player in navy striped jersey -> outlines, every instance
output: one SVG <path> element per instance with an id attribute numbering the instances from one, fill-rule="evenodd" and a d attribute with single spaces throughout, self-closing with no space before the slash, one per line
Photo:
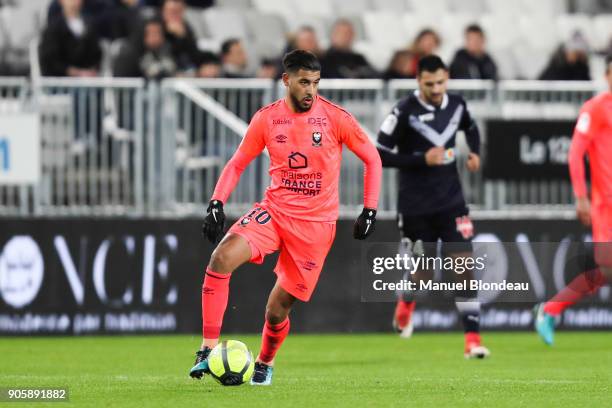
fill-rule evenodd
<path id="1" fill-rule="evenodd" d="M 462 96 L 447 94 L 448 69 L 438 56 L 429 56 L 419 60 L 418 73 L 418 90 L 398 102 L 382 124 L 378 136 L 378 147 L 384 166 L 399 168 L 398 223 L 402 239 L 400 249 L 416 255 L 428 248 L 432 248 L 439 239 L 444 243 L 453 243 L 442 247 L 447 256 L 471 256 L 473 229 L 463 194 L 456 163 L 456 133 L 461 130 L 465 133 L 470 150 L 466 164 L 469 171 L 474 172 L 480 169 L 480 136 L 478 128 L 468 111 Z M 456 305 L 461 315 L 465 333 L 465 356 L 482 358 L 489 355 L 489 350 L 482 345 L 479 333 L 480 304 L 476 298 L 476 294 L 470 291 L 464 291 L 455 294 Z M 410 337 L 412 330 L 411 314 L 416 303 L 404 292 L 398 300 L 393 324 L 403 337 Z M 455 275 L 462 280 L 470 278 L 471 274 Z"/>

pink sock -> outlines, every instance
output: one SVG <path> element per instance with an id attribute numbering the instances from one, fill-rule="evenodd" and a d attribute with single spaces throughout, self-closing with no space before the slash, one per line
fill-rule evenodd
<path id="1" fill-rule="evenodd" d="M 554 316 L 558 316 L 568 307 L 576 303 L 585 296 L 594 294 L 599 288 L 606 284 L 606 278 L 598 268 L 580 274 L 569 284 L 544 305 L 544 311 L 549 314 Z"/>
<path id="2" fill-rule="evenodd" d="M 264 325 L 262 336 L 262 347 L 259 356 L 259 360 L 265 363 L 270 363 L 274 358 L 278 350 L 289 333 L 290 327 L 290 321 L 288 317 L 284 321 L 278 324 L 274 325 L 266 321 Z"/>
<path id="3" fill-rule="evenodd" d="M 202 288 L 202 309 L 203 331 L 203 337 L 207 339 L 219 339 L 224 313 L 227 305 L 229 292 L 229 284 L 231 274 L 221 274 L 214 272 L 207 267 Z"/>

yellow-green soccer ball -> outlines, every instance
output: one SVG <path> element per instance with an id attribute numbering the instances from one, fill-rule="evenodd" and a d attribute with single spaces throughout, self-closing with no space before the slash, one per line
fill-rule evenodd
<path id="1" fill-rule="evenodd" d="M 244 343 L 234 340 L 227 340 L 218 344 L 211 352 L 208 357 L 208 363 L 211 375 L 222 385 L 227 386 L 244 384 L 242 383 L 249 381 L 253 373 L 254 367 L 254 360 L 251 352 Z"/>

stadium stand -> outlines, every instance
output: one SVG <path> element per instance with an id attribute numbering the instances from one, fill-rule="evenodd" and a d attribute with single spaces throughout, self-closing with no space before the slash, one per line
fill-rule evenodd
<path id="1" fill-rule="evenodd" d="M 462 32 L 468 24 L 479 23 L 485 31 L 489 51 L 498 62 L 501 79 L 537 79 L 544 63 L 553 53 L 558 45 L 569 39 L 578 30 L 587 38 L 590 49 L 589 56 L 595 66 L 601 65 L 601 55 L 611 48 L 612 34 L 612 2 L 605 0 L 521 0 L 510 2 L 487 0 L 450 1 L 446 0 L 360 0 L 349 2 L 337 0 L 317 0 L 308 2 L 263 0 L 218 0 L 209 8 L 187 7 L 185 17 L 197 37 L 199 49 L 217 53 L 222 42 L 230 37 L 237 37 L 245 41 L 251 61 L 278 58 L 289 34 L 304 25 L 313 26 L 324 49 L 328 47 L 331 26 L 337 17 L 348 17 L 355 27 L 356 35 L 355 49 L 362 53 L 380 71 L 387 67 L 394 52 L 411 44 L 416 34 L 426 27 L 438 30 L 442 40 L 439 52 L 448 63 L 462 43 Z M 8 75 L 27 72 L 27 50 L 32 39 L 38 36 L 45 25 L 50 0 L 14 0 L 3 4 L 0 14 L 3 35 L 0 44 L 2 48 L 3 74 Z M 531 67 L 520 66 L 526 58 L 536 58 Z M 142 12 L 149 14 L 155 10 L 142 8 Z"/>
<path id="2" fill-rule="evenodd" d="M 465 25 L 476 23 L 483 27 L 487 42 L 486 47 L 498 66 L 500 82 L 480 81 L 458 81 L 451 84 L 453 90 L 465 96 L 479 120 L 493 117 L 574 119 L 579 105 L 597 89 L 596 83 L 552 84 L 509 80 L 538 78 L 558 46 L 567 44 L 578 29 L 587 41 L 592 78 L 598 78 L 603 68 L 603 55 L 610 50 L 612 33 L 612 10 L 605 1 L 591 2 L 588 9 L 581 1 L 517 1 L 473 0 L 461 2 L 446 0 L 361 0 L 350 2 L 336 0 L 308 2 L 308 8 L 293 1 L 251 0 L 219 0 L 209 8 L 187 7 L 185 18 L 195 34 L 202 55 L 194 57 L 194 65 L 183 70 L 180 76 L 219 76 L 219 53 L 222 43 L 230 37 L 241 38 L 247 52 L 249 64 L 246 73 L 271 78 L 292 33 L 304 25 L 313 26 L 323 51 L 330 46 L 330 29 L 337 18 L 345 15 L 355 28 L 354 51 L 363 54 L 382 76 L 396 51 L 408 51 L 406 61 L 415 61 L 410 49 L 417 34 L 426 27 L 436 30 L 442 39 L 438 51 L 448 63 L 463 43 Z M 28 95 L 30 89 L 39 97 L 45 125 L 64 122 L 62 126 L 48 131 L 75 140 L 69 154 L 85 154 L 92 142 L 108 136 L 127 154 L 123 143 L 145 136 L 153 122 L 138 130 L 134 123 L 157 120 L 162 114 L 152 111 L 160 106 L 180 116 L 167 117 L 161 135 L 147 135 L 186 141 L 195 138 L 204 126 L 224 129 L 230 133 L 217 141 L 230 149 L 237 141 L 239 130 L 259 107 L 279 94 L 280 84 L 270 80 L 196 79 L 176 89 L 171 79 L 144 88 L 139 79 L 93 79 L 87 84 L 41 77 L 37 43 L 45 26 L 50 0 L 2 2 L 0 15 L 0 94 L 5 95 Z M 326 81 L 322 91 L 324 95 L 342 103 L 354 112 L 369 132 L 373 133 L 394 99 L 414 89 L 415 82 L 403 79 L 388 81 L 370 79 L 346 82 Z M 469 178 L 471 203 L 486 209 L 500 208 L 506 205 L 566 205 L 572 200 L 567 187 L 551 186 L 545 196 L 524 185 L 508 186 L 503 184 L 483 186 Z M 191 173 L 218 166 L 219 158 L 200 156 L 208 140 L 181 149 L 187 154 L 181 162 Z M 198 185 L 194 180 L 182 180 L 185 212 L 203 197 L 213 179 L 212 174 L 204 172 L 207 183 Z M 109 76 L 126 40 L 102 41 L 103 56 L 100 69 L 100 76 Z M 353 203 L 359 195 L 353 190 L 343 193 L 342 202 Z M 22 78 L 1 78 L 5 75 L 27 74 L 31 66 L 31 86 Z M 157 10 L 151 7 L 141 7 L 142 16 L 152 16 Z M 237 196 L 245 202 L 256 196 L 256 190 Z M 103 114 L 88 115 L 97 105 L 101 107 Z M 182 101 L 176 109 L 168 107 L 172 100 Z M 76 205 L 84 197 L 65 199 Z M 141 105 L 125 102 L 130 100 L 149 101 Z M 391 205 L 394 197 L 386 197 L 382 202 Z M 7 211 L 23 211 L 18 204 Z M 13 107 L 12 97 L 2 102 Z M 71 103 L 70 92 L 78 96 Z M 380 109 L 370 109 L 373 101 Z"/>
<path id="3" fill-rule="evenodd" d="M 361 15 L 371 10 L 371 1 L 365 0 L 357 0 L 349 2 L 341 0 L 331 0 L 331 3 L 335 12 L 339 17 L 343 17 Z M 384 3 L 403 3 L 403 0 L 383 0 Z M 375 5 L 377 0 L 372 0 Z"/>

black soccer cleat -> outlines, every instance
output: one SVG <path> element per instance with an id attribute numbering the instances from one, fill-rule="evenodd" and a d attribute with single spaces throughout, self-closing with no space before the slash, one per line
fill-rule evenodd
<path id="1" fill-rule="evenodd" d="M 271 385 L 273 372 L 273 367 L 261 362 L 256 362 L 254 368 L 254 372 L 250 382 L 250 385 L 262 386 L 266 386 Z"/>
<path id="2" fill-rule="evenodd" d="M 191 369 L 189 374 L 191 378 L 201 379 L 204 374 L 210 373 L 207 359 L 212 349 L 206 346 L 204 349 L 196 352 L 196 359 L 194 365 Z"/>

